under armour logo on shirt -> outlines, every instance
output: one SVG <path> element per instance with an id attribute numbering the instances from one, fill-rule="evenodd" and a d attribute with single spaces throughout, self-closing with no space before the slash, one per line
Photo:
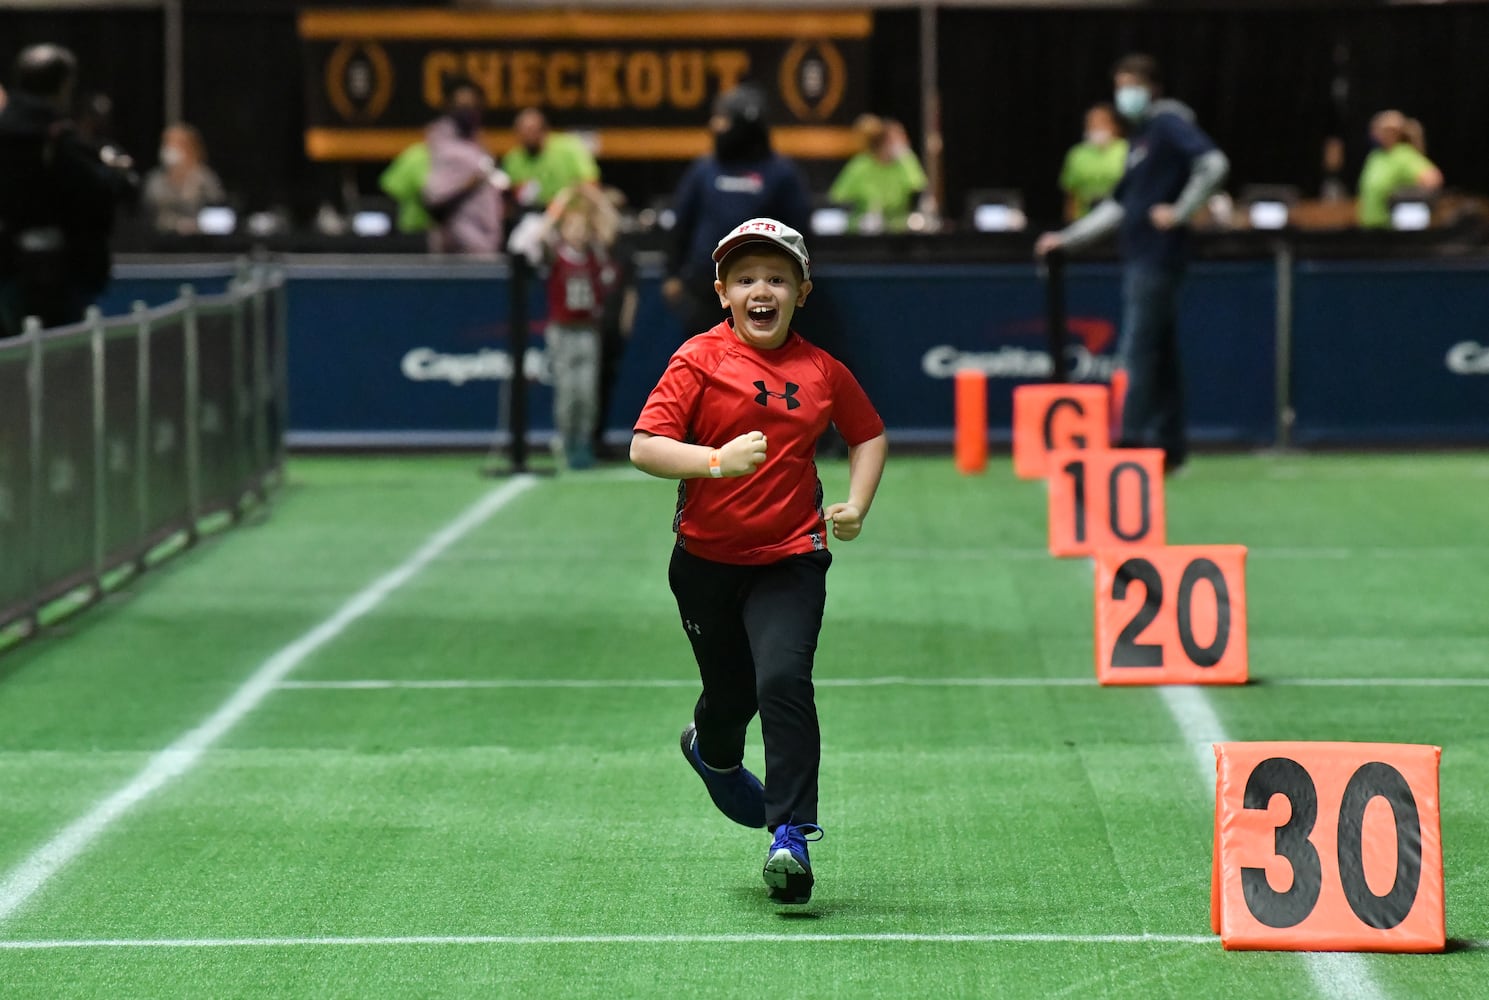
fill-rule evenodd
<path id="1" fill-rule="evenodd" d="M 793 410 L 803 405 L 794 397 L 800 388 L 797 384 L 786 382 L 784 392 L 774 392 L 767 390 L 765 382 L 757 380 L 753 384 L 759 391 L 754 400 L 761 406 L 767 406 L 770 398 L 785 399 L 787 410 Z"/>

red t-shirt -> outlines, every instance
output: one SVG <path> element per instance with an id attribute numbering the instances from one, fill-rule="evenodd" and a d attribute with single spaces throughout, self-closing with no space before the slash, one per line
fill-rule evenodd
<path id="1" fill-rule="evenodd" d="M 565 325 L 593 326 L 601 315 L 605 296 L 612 281 L 611 268 L 602 255 L 595 251 L 576 248 L 560 242 L 554 250 L 547 286 L 549 321 Z"/>
<path id="2" fill-rule="evenodd" d="M 766 435 L 767 458 L 754 474 L 744 477 L 682 480 L 674 529 L 688 552 L 713 561 L 740 564 L 762 564 L 826 548 L 822 490 L 814 460 L 816 442 L 831 421 L 851 447 L 881 435 L 885 425 L 854 377 L 840 362 L 792 331 L 779 349 L 764 351 L 739 341 L 727 320 L 684 343 L 673 356 L 635 424 L 635 431 L 715 447 L 756 429 Z"/>

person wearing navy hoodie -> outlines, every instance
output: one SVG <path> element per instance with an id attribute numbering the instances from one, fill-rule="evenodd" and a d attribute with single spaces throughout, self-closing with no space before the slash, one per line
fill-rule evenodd
<path id="1" fill-rule="evenodd" d="M 760 88 L 746 82 L 716 98 L 709 123 L 715 151 L 692 162 L 673 196 L 674 225 L 664 295 L 688 334 L 715 326 L 725 316 L 714 289 L 715 265 L 712 255 L 718 235 L 752 218 L 772 217 L 799 231 L 808 231 L 812 201 L 806 183 L 793 161 L 772 151 L 766 112 L 766 96 Z"/>
<path id="2" fill-rule="evenodd" d="M 1187 222 L 1221 184 L 1229 171 L 1229 160 L 1208 135 L 1195 125 L 1193 111 L 1178 101 L 1162 99 L 1157 62 L 1145 55 L 1128 55 L 1114 66 L 1115 106 L 1128 123 L 1129 149 L 1123 175 L 1112 195 L 1081 218 L 1058 232 L 1043 234 L 1036 243 L 1036 254 L 1083 247 L 1117 231 L 1123 263 L 1123 313 L 1119 356 L 1128 378 L 1118 445 L 1128 447 L 1158 447 L 1164 449 L 1166 471 L 1175 471 L 1188 459 L 1177 329 L 1178 297 L 1188 255 Z"/>

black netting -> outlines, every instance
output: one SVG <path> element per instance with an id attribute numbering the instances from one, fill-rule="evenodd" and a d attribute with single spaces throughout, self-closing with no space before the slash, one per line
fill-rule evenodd
<path id="1" fill-rule="evenodd" d="M 188 523 L 190 508 L 186 418 L 186 335 L 184 314 L 176 313 L 151 323 L 148 341 L 149 375 L 149 403 L 147 432 L 146 523 L 149 536 L 154 540 Z"/>
<path id="2" fill-rule="evenodd" d="M 273 397 L 268 341 L 271 321 L 268 314 L 273 302 L 264 293 L 245 304 L 243 333 L 244 355 L 243 377 L 248 404 L 240 431 L 246 437 L 249 460 L 255 479 L 261 478 L 270 465 L 272 458 L 269 440 Z"/>
<path id="3" fill-rule="evenodd" d="M 43 444 L 41 449 L 39 507 L 37 511 L 35 539 L 39 547 L 38 563 L 43 595 L 51 596 L 91 577 L 94 567 L 96 527 L 93 414 L 93 349 L 87 330 L 47 333 L 42 337 L 42 416 Z"/>
<path id="4" fill-rule="evenodd" d="M 0 347 L 0 625 L 10 621 L 28 605 L 37 589 L 31 537 L 30 419 L 27 380 L 30 345 L 13 342 Z"/>
<path id="5" fill-rule="evenodd" d="M 200 461 L 200 499 L 202 512 L 232 508 L 241 494 L 248 470 L 246 443 L 241 433 L 242 419 L 237 390 L 239 362 L 242 353 L 238 333 L 240 302 L 214 302 L 202 304 L 197 316 L 198 384 L 197 424 Z"/>
<path id="6" fill-rule="evenodd" d="M 105 397 L 103 494 L 104 498 L 104 547 L 106 563 L 114 565 L 135 557 L 143 546 L 145 528 L 143 506 L 139 406 L 139 342 L 133 322 L 109 328 L 104 349 Z"/>
<path id="7" fill-rule="evenodd" d="M 134 559 L 169 534 L 194 527 L 192 517 L 204 512 L 234 508 L 269 466 L 283 458 L 283 283 L 277 279 L 191 304 L 179 301 L 138 318 L 118 317 L 103 321 L 101 336 L 84 324 L 42 332 L 39 340 L 0 340 L 0 627 L 14 621 L 72 587 L 94 581 L 100 571 Z M 39 346 L 41 365 L 34 387 L 31 370 Z"/>
<path id="8" fill-rule="evenodd" d="M 269 284 L 262 300 L 265 369 L 262 374 L 264 379 L 258 398 L 266 411 L 265 421 L 270 465 L 277 466 L 283 463 L 285 455 L 285 436 L 287 425 L 286 403 L 288 396 L 285 381 L 287 344 L 284 326 L 286 289 L 282 279 L 276 279 Z"/>

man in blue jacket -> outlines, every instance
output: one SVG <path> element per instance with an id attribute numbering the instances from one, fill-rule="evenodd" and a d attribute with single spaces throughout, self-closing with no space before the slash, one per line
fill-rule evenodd
<path id="1" fill-rule="evenodd" d="M 1187 222 L 1226 178 L 1230 163 L 1208 135 L 1195 125 L 1193 111 L 1178 101 L 1162 99 L 1157 62 L 1145 55 L 1128 55 L 1114 66 L 1115 106 L 1129 124 L 1129 150 L 1122 179 L 1110 198 L 1099 203 L 1090 213 L 1060 231 L 1043 234 L 1036 243 L 1036 254 L 1086 247 L 1116 230 L 1124 263 L 1122 332 L 1118 354 L 1129 379 L 1118 444 L 1127 447 L 1162 447 L 1167 471 L 1174 471 L 1186 461 L 1187 450 L 1177 325 L 1178 296 L 1188 254 Z"/>
<path id="2" fill-rule="evenodd" d="M 809 191 L 794 162 L 771 151 L 763 92 L 752 84 L 743 84 L 717 97 L 709 124 L 714 139 L 714 152 L 693 161 L 673 197 L 675 221 L 664 296 L 685 324 L 685 337 L 715 326 L 725 314 L 713 286 L 716 275 L 712 255 L 719 234 L 751 218 L 766 217 L 777 219 L 799 231 L 808 232 L 811 208 Z"/>

